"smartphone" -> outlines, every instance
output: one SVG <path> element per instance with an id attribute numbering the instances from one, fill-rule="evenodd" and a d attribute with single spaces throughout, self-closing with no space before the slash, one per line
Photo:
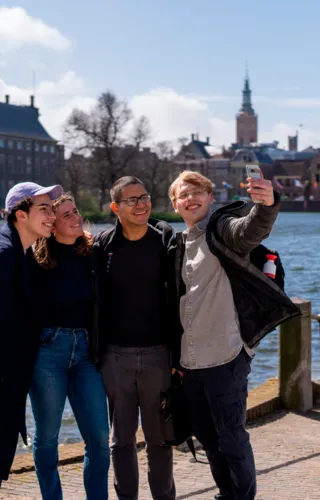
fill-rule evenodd
<path id="1" fill-rule="evenodd" d="M 262 178 L 262 175 L 260 167 L 256 165 L 246 165 L 247 178 L 248 177 L 250 177 L 254 179 L 257 178 Z M 252 201 L 256 204 L 262 204 L 264 203 L 263 200 L 260 200 L 256 198 L 252 197 Z"/>

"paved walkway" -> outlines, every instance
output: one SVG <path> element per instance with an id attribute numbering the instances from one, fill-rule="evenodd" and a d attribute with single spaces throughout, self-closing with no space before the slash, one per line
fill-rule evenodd
<path id="1" fill-rule="evenodd" d="M 320 500 L 320 406 L 304 415 L 299 415 L 281 410 L 277 411 L 253 424 L 248 425 L 255 454 L 258 477 L 258 491 L 257 500 Z M 177 500 L 212 500 L 216 491 L 207 465 L 191 463 L 189 455 L 175 451 L 174 469 L 177 489 Z M 9 480 L 0 491 L 0 500 L 20 499 L 27 500 L 41 500 L 34 471 L 20 474 L 12 474 Z M 60 470 L 64 493 L 64 500 L 85 500 L 82 482 L 82 468 L 80 463 L 61 466 Z M 147 468 L 145 450 L 138 452 L 141 473 L 140 482 L 140 500 L 151 500 L 147 482 Z M 116 500 L 112 484 L 112 471 L 110 472 L 110 500 Z"/>

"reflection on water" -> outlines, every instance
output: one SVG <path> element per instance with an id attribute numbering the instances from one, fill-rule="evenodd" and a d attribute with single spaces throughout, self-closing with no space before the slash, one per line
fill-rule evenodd
<path id="1" fill-rule="evenodd" d="M 297 296 L 312 300 L 313 314 L 320 314 L 320 280 L 320 260 L 318 256 L 318 249 L 320 242 L 320 233 L 319 214 L 289 213 L 281 213 L 275 225 L 271 236 L 266 241 L 267 245 L 279 251 L 286 272 L 285 283 L 286 291 L 290 297 Z M 254 387 L 273 376 L 277 376 L 278 366 L 278 341 L 276 330 L 267 336 L 256 350 L 256 356 L 253 362 L 250 378 L 250 388 Z M 68 402 L 63 417 L 63 423 L 60 435 L 60 442 L 73 442 L 81 439 L 79 432 L 75 424 L 74 418 Z M 320 379 L 320 332 L 318 323 L 313 320 L 312 329 L 313 338 L 312 353 L 312 368 L 313 378 Z M 34 430 L 33 420 L 31 412 L 30 402 L 28 402 L 27 412 L 28 432 L 32 437 Z M 91 226 L 91 230 L 95 234 L 108 226 Z M 185 228 L 184 224 L 174 224 L 174 228 L 178 231 Z"/>

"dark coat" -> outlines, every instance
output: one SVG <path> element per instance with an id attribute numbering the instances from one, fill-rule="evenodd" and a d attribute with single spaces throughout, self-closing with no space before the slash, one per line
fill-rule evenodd
<path id="1" fill-rule="evenodd" d="M 96 236 L 91 257 L 91 267 L 95 297 L 95 306 L 92 333 L 89 337 L 89 343 L 90 353 L 93 361 L 96 365 L 100 365 L 103 359 L 108 341 L 108 336 L 109 298 L 111 291 L 108 281 L 108 271 L 110 264 L 110 256 L 117 246 L 118 236 L 122 231 L 121 223 L 117 222 L 116 227 L 102 232 Z M 180 325 L 175 284 L 174 256 L 175 248 L 175 238 L 173 230 L 171 226 L 165 222 L 154 220 L 149 220 L 149 224 L 153 226 L 162 232 L 162 240 L 165 251 L 166 263 L 164 267 L 163 284 L 165 288 L 166 300 L 166 310 L 162 312 L 166 317 L 168 326 L 166 331 L 167 345 L 176 353 L 175 344 L 180 343 Z"/>
<path id="2" fill-rule="evenodd" d="M 273 280 L 267 277 L 254 265 L 250 261 L 250 254 L 270 232 L 279 210 L 279 196 L 275 194 L 276 201 L 272 207 L 254 206 L 248 214 L 247 204 L 241 201 L 233 203 L 215 211 L 210 218 L 206 232 L 206 238 L 210 251 L 218 258 L 228 277 L 231 285 L 235 304 L 238 314 L 242 339 L 251 347 L 255 347 L 265 335 L 274 330 L 277 325 L 295 316 L 301 315 L 299 310 Z M 185 292 L 185 287 L 181 275 L 181 270 L 185 246 L 183 241 L 182 234 L 177 233 L 176 272 L 177 293 L 180 298 Z"/>
<path id="3" fill-rule="evenodd" d="M 27 438 L 25 420 L 25 412 L 26 400 L 35 362 L 38 343 L 38 334 L 37 329 L 33 324 L 36 315 L 34 309 L 32 291 L 26 258 L 18 232 L 12 224 L 6 224 L 0 228 L 0 317 L 1 324 L 0 337 L 0 471 L 0 480 L 7 479 L 13 461 L 19 434 L 20 433 L 26 444 Z"/>

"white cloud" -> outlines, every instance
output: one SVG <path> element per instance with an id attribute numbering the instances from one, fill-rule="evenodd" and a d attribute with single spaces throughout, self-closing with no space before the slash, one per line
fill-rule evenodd
<path id="1" fill-rule="evenodd" d="M 137 118 L 143 114 L 149 118 L 152 132 L 152 143 L 160 141 L 169 140 L 175 143 L 180 136 L 190 138 L 191 133 L 198 133 L 200 139 L 204 140 L 208 135 L 213 146 L 229 145 L 235 141 L 235 119 L 229 120 L 224 120 L 217 116 L 214 116 L 207 103 L 193 97 L 181 95 L 171 88 L 156 88 L 144 94 L 136 95 L 130 100 L 129 105 Z M 35 96 L 35 105 L 40 109 L 41 121 L 49 133 L 56 139 L 61 140 L 63 125 L 73 109 L 78 108 L 88 112 L 96 103 L 96 99 L 90 96 L 84 80 L 73 71 L 69 71 L 57 77 L 55 81 L 45 80 L 41 81 L 36 88 Z M 288 135 L 295 135 L 296 127 L 289 124 L 280 122 L 275 124 L 269 129 L 259 128 L 259 140 L 265 142 L 278 140 L 281 147 L 287 148 Z M 9 94 L 11 103 L 28 105 L 30 101 L 30 95 L 34 93 L 31 88 L 24 88 L 8 85 L 0 79 L 0 95 Z M 302 127 L 299 131 L 299 148 L 302 149 L 309 146 L 320 147 L 320 130 L 315 130 Z"/>
<path id="2" fill-rule="evenodd" d="M 182 96 L 172 89 L 164 88 L 157 88 L 145 94 L 134 96 L 129 104 L 133 110 L 136 116 L 143 114 L 149 118 L 155 141 L 170 140 L 174 142 L 180 137 L 190 137 L 190 133 L 198 133 L 200 139 L 204 140 L 209 135 L 212 145 L 217 146 L 224 145 L 229 146 L 236 138 L 236 128 L 235 119 L 227 121 L 213 115 L 205 101 L 215 99 L 206 99 L 193 96 Z M 280 122 L 267 129 L 259 128 L 259 142 L 271 142 L 277 139 L 281 147 L 287 148 L 288 142 L 288 135 L 296 134 L 296 126 Z M 299 129 L 299 148 L 302 149 L 312 145 L 320 148 L 320 131 L 308 129 L 304 127 Z M 260 96 L 261 101 L 269 98 Z"/>
<path id="3" fill-rule="evenodd" d="M 84 82 L 82 78 L 76 75 L 72 70 L 58 77 L 56 81 L 41 81 L 36 88 L 35 95 L 35 104 L 39 109 L 42 123 L 48 131 L 48 133 L 58 140 L 62 140 L 62 127 L 68 117 L 74 108 L 78 108 L 88 112 L 97 100 L 89 96 Z M 0 89 L 2 95 L 6 94 L 10 95 L 10 102 L 13 104 L 28 105 L 30 102 L 30 96 L 34 91 L 30 88 L 21 88 L 9 85 L 0 80 Z"/>
<path id="4" fill-rule="evenodd" d="M 276 98 L 270 97 L 263 95 L 253 95 L 252 100 L 253 104 L 258 103 L 262 103 L 266 104 L 280 107 L 295 108 L 320 108 L 320 97 L 306 98 Z M 202 103 L 209 102 L 213 102 L 240 101 L 240 96 L 230 96 L 218 94 L 216 95 L 194 95 L 193 98 Z M 294 90 L 299 88 L 293 87 L 284 90 Z"/>
<path id="5" fill-rule="evenodd" d="M 266 131 L 262 130 L 259 134 L 259 138 L 260 142 L 270 142 L 274 140 L 279 141 L 279 147 L 288 148 L 288 135 L 292 136 L 296 134 L 298 128 L 285 123 L 276 123 L 271 129 Z M 299 134 L 298 143 L 299 151 L 310 146 L 316 147 L 314 148 L 320 147 L 320 130 L 314 130 L 303 127 L 299 129 L 298 134 Z"/>
<path id="6" fill-rule="evenodd" d="M 10 8 L 4 7 L 0 7 L 0 33 L 1 51 L 5 52 L 12 49 L 16 49 L 26 45 L 37 45 L 56 50 L 67 50 L 71 45 L 71 41 L 63 35 L 57 29 L 46 24 L 40 19 L 31 17 L 22 7 L 14 7 Z"/>
<path id="7" fill-rule="evenodd" d="M 134 96 L 129 103 L 129 105 L 136 116 L 142 115 L 146 115 L 149 120 L 155 141 L 171 140 L 175 140 L 181 137 L 189 137 L 191 133 L 199 133 L 200 136 L 210 135 L 212 129 L 211 116 L 207 104 L 200 102 L 198 99 L 181 95 L 172 89 L 164 88 L 156 88 L 145 94 Z"/>

